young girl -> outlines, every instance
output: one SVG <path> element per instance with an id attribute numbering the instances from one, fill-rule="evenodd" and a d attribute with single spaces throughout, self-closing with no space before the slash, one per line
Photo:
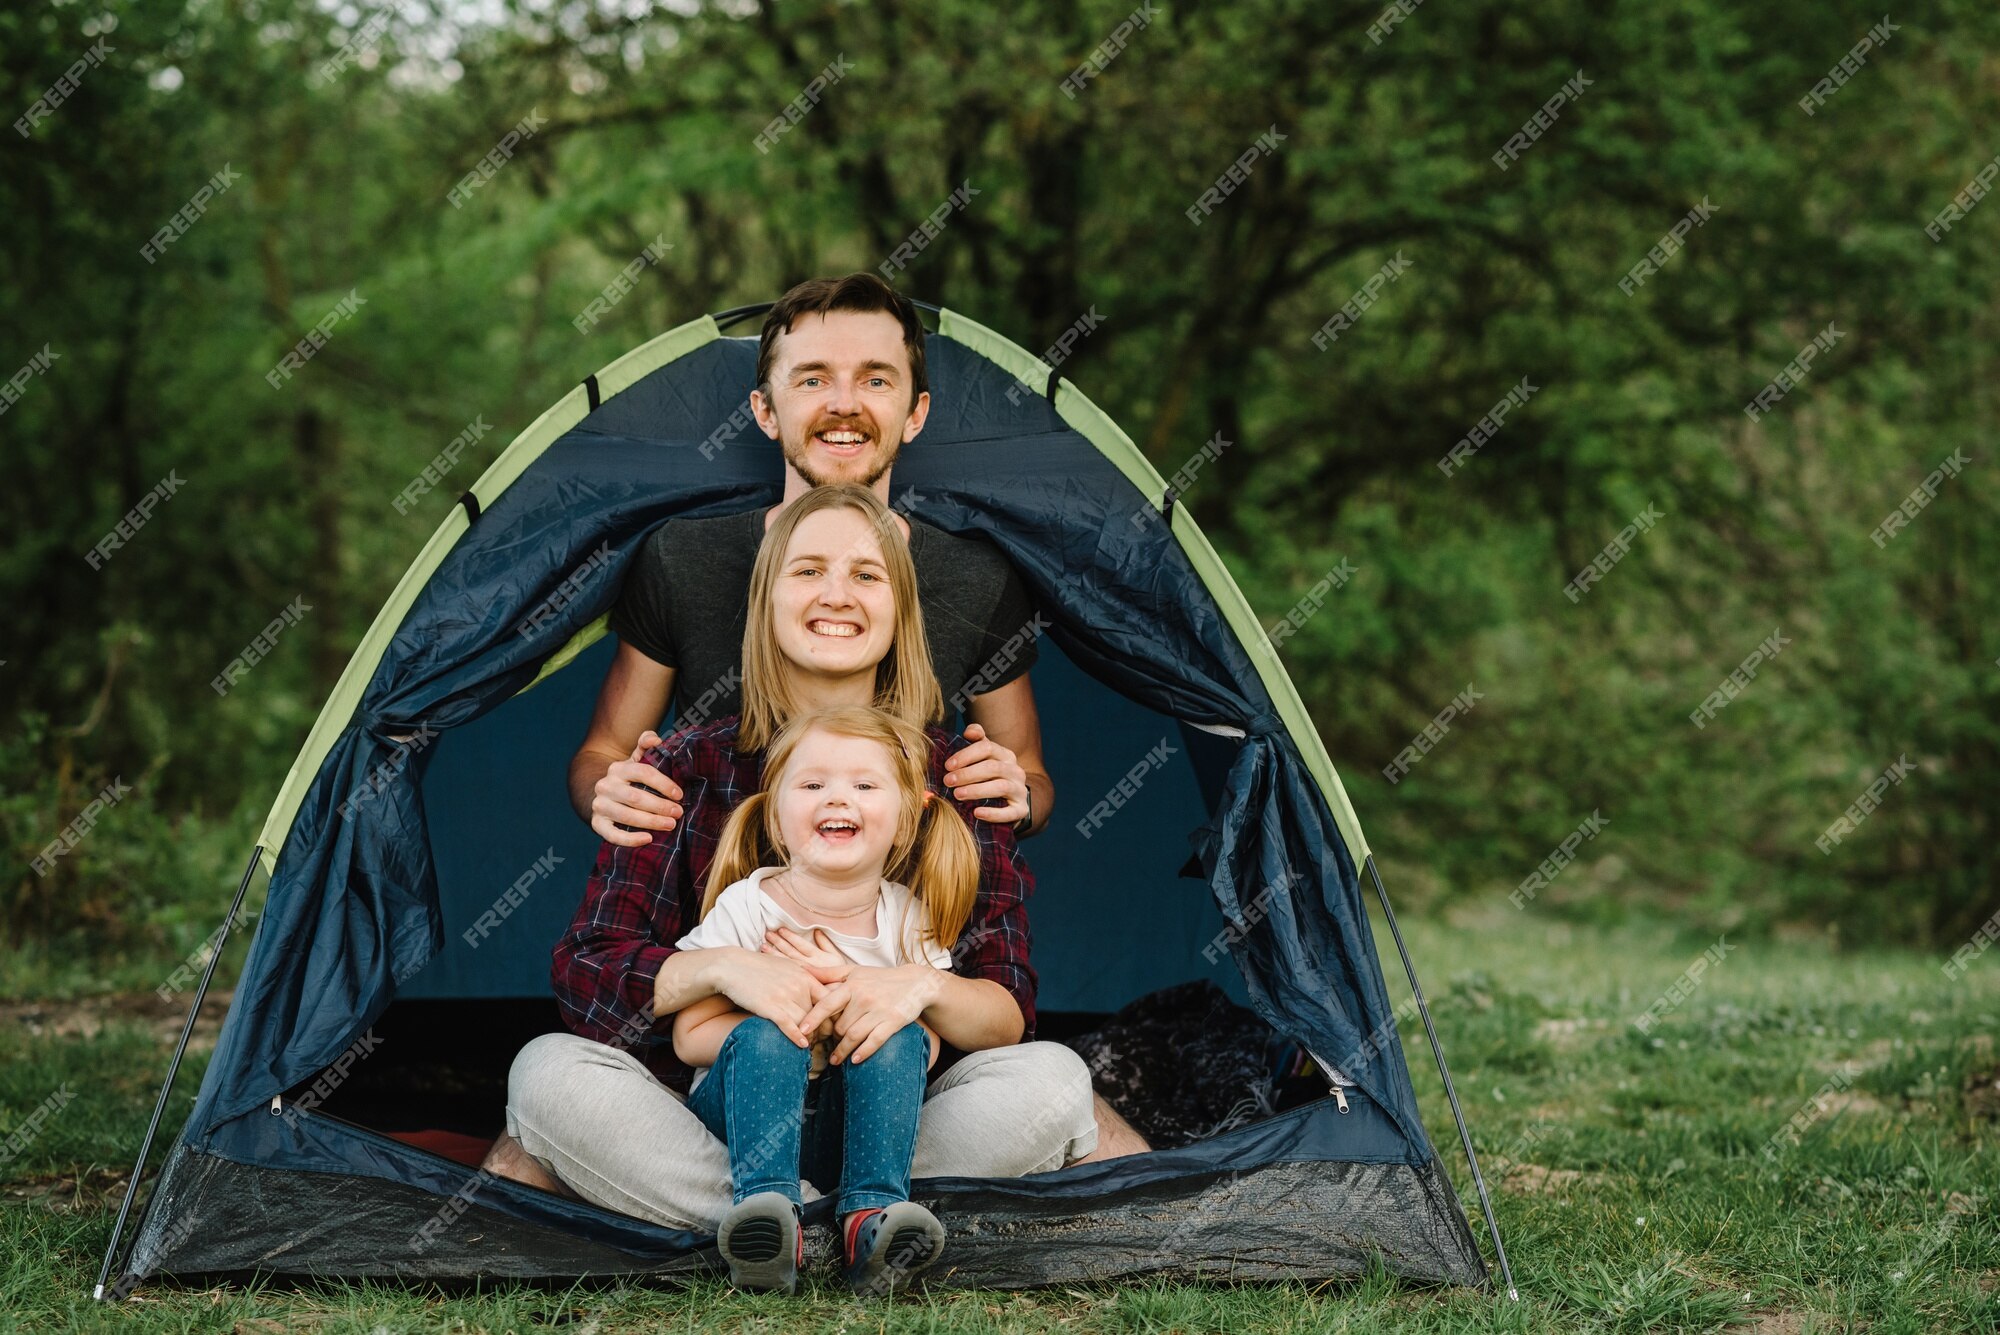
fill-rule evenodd
<path id="1" fill-rule="evenodd" d="M 972 910 L 980 874 L 979 852 L 963 818 L 925 786 L 931 743 L 921 728 L 876 707 L 844 706 L 798 714 L 779 731 L 767 752 L 764 788 L 732 811 L 711 865 L 698 926 L 675 943 L 681 951 L 730 946 L 759 951 L 778 927 L 836 946 L 807 961 L 827 970 L 849 965 L 894 967 L 918 961 L 944 971 Z M 833 1020 L 819 1026 L 810 1049 L 719 995 L 690 1004 L 673 1018 L 673 1045 L 680 1060 L 700 1069 L 687 1105 L 729 1150 L 734 1205 L 718 1229 L 718 1247 L 739 1287 L 793 1289 L 802 1256 L 799 1177 L 825 1183 L 837 1177 L 847 1277 L 857 1293 L 889 1293 L 902 1287 L 941 1254 L 945 1232 L 930 1211 L 908 1199 L 912 1155 L 936 1037 L 919 1021 L 858 1036 L 848 1061 L 825 1066 L 822 1050 Z"/>

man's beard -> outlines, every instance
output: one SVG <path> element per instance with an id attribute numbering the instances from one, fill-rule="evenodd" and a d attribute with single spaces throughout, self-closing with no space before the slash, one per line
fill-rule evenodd
<path id="1" fill-rule="evenodd" d="M 872 426 L 854 428 L 849 420 L 848 429 L 865 429 L 872 438 L 873 452 L 845 462 L 850 466 L 865 466 L 865 476 L 822 474 L 813 461 L 813 436 L 822 431 L 843 429 L 841 421 L 815 421 L 797 443 L 786 442 L 782 448 L 787 462 L 811 487 L 850 481 L 869 488 L 890 470 L 899 451 L 900 439 L 894 441 Z"/>

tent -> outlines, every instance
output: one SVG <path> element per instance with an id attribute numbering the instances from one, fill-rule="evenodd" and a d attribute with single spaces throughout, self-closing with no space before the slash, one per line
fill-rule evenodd
<path id="1" fill-rule="evenodd" d="M 106 1256 L 97 1294 L 119 1297 L 153 1273 L 444 1277 L 681 1276 L 717 1266 L 712 1237 L 657 1226 L 472 1170 L 501 1124 L 506 1062 L 529 1036 L 560 1027 L 548 984 L 549 949 L 570 918 L 597 843 L 568 807 L 563 776 L 614 648 L 604 624 L 627 564 L 659 522 L 774 504 L 783 462 L 747 414 L 757 339 L 724 334 L 768 305 L 707 315 L 661 335 L 587 378 L 512 442 L 434 532 L 356 649 L 274 800 L 233 909 L 263 899 L 234 996 L 190 1113 L 171 1144 L 128 1251 L 119 1246 L 175 1076 L 169 1071 Z M 1034 683 L 1063 810 L 1024 850 L 1040 886 L 1030 905 L 1044 1025 L 1105 1013 L 1153 989 L 1208 977 L 1315 1058 L 1323 1095 L 1192 1144 L 1023 1179 L 927 1179 L 914 1184 L 951 1236 L 931 1284 L 1007 1288 L 1147 1276 L 1314 1280 L 1359 1274 L 1373 1261 L 1419 1281 L 1486 1286 L 1489 1277 L 1449 1179 L 1420 1121 L 1358 880 L 1365 869 L 1389 907 L 1349 799 L 1266 634 L 1190 515 L 1126 435 L 1069 381 L 1027 351 L 954 311 L 925 305 L 933 407 L 926 428 L 896 462 L 891 504 L 946 530 L 984 533 L 1011 557 L 1041 607 Z M 1491 1208 L 1460 1116 L 1460 1136 L 1491 1227 Z M 830 1201 L 806 1217 L 822 1249 Z"/>

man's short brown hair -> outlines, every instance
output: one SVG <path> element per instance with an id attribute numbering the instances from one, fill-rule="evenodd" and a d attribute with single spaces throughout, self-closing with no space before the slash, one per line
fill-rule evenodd
<path id="1" fill-rule="evenodd" d="M 910 404 L 928 390 L 924 344 L 925 334 L 915 305 L 873 272 L 859 271 L 840 278 L 818 278 L 804 281 L 786 292 L 768 311 L 761 333 L 756 373 L 756 386 L 769 398 L 771 370 L 778 336 L 791 330 L 799 316 L 837 311 L 883 312 L 894 316 L 901 324 L 912 376 Z"/>

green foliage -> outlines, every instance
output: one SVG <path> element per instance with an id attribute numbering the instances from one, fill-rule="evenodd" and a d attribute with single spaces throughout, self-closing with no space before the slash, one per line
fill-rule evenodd
<path id="1" fill-rule="evenodd" d="M 21 786 L 0 793 L 0 843 L 10 868 L 0 918 L 10 948 L 0 952 L 0 996 L 69 994 L 118 987 L 150 989 L 222 924 L 252 845 L 255 820 L 245 805 L 232 813 L 199 802 L 189 810 L 160 797 L 173 757 L 159 753 L 145 769 L 89 767 L 79 759 L 76 739 L 53 733 L 39 714 L 23 713 L 17 737 L 0 743 L 0 773 L 19 776 Z M 45 768 L 39 758 L 52 752 L 57 760 Z"/>
<path id="2" fill-rule="evenodd" d="M 1803 921 L 1835 934 L 1958 944 L 1992 911 L 2000 755 L 2000 506 L 1983 449 L 1996 415 L 1996 204 L 1977 205 L 1935 244 L 1923 228 L 1991 157 L 2000 15 L 1962 0 L 1904 24 L 1810 117 L 1795 104 L 1882 16 L 1859 5 L 1423 6 L 1373 42 L 1380 6 L 1279 0 L 1160 9 L 1074 98 L 1062 83 L 1132 9 L 1126 4 L 673 7 L 510 0 L 482 8 L 108 1 L 0 12 L 0 101 L 25 109 L 100 35 L 115 52 L 9 153 L 0 181 L 0 380 L 46 345 L 61 356 L 0 420 L 0 594 L 10 610 L 0 650 L 0 807 L 17 867 L 116 773 L 150 776 L 122 841 L 92 840 L 59 893 L 6 872 L 8 930 L 69 942 L 152 932 L 144 905 L 184 899 L 219 917 L 216 895 L 354 642 L 451 500 L 542 407 L 629 346 L 700 313 L 772 297 L 803 276 L 875 266 L 962 180 L 981 191 L 897 281 L 1040 349 L 1092 308 L 1104 319 L 1065 368 L 1169 474 L 1217 433 L 1231 445 L 1186 497 L 1266 619 L 1281 617 L 1344 557 L 1357 569 L 1282 649 L 1396 884 L 1426 902 L 1506 894 L 1593 810 L 1611 822 L 1529 911 L 1611 917 L 1646 899 L 1715 931 Z M 1469 681 L 1484 697 L 1398 785 L 1379 772 Z M 1827 324 L 1843 335 L 1800 386 L 1754 423 L 1743 406 Z M 297 376 L 273 389 L 264 373 L 348 292 L 365 302 Z M 1645 505 L 1666 517 L 1575 604 L 1561 590 Z M 571 318 L 658 235 L 674 248 L 587 334 Z M 226 696 L 210 682 L 295 597 L 312 611 Z M 1915 772 L 1828 855 L 1814 845 L 1877 775 L 1905 757 Z M 1774 629 L 1792 643 L 1703 728 L 1687 718 Z M 408 514 L 392 502 L 444 445 L 477 418 L 492 428 Z M 548 122 L 459 208 L 446 197 L 505 131 L 533 112 Z M 1869 534 L 1954 449 L 1972 462 L 1885 545 Z M 1184 213 L 1269 126 L 1286 136 L 1196 228 Z M 1452 476 L 1436 464 L 1524 376 L 1536 391 Z M 241 177 L 151 262 L 140 249 L 225 164 Z M 1311 336 L 1395 256 L 1411 265 L 1324 351 Z M 1490 159 L 1579 70 L 1591 82 L 1503 172 Z M 100 570 L 84 554 L 158 483 L 182 483 Z M 1618 282 L 1702 200 L 1716 212 L 1629 295 Z M 821 68 L 852 65 L 766 153 L 755 140 Z"/>

